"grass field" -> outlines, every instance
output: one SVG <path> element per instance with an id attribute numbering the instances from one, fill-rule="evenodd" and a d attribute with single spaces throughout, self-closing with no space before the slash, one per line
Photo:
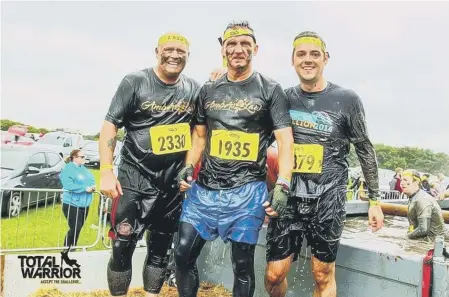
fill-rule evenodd
<path id="1" fill-rule="evenodd" d="M 40 248 L 63 246 L 64 238 L 68 228 L 67 222 L 62 211 L 62 203 L 53 204 L 49 202 L 45 208 L 45 205 L 30 207 L 29 211 L 23 209 L 19 217 L 15 218 L 2 217 L 0 226 L 1 238 L 1 249 L 7 249 L 21 248 L 42 247 Z M 98 205 L 100 202 L 100 196 L 96 194 L 90 208 L 87 220 L 84 225 L 79 238 L 78 243 L 79 246 L 94 244 L 98 231 Z M 95 178 L 97 187 L 99 188 L 99 170 L 91 170 Z M 96 250 L 105 249 L 100 237 L 99 243 L 89 250 Z"/>

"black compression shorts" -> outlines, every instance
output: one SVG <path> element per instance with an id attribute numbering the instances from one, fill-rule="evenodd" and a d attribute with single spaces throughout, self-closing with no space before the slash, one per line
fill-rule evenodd
<path id="1" fill-rule="evenodd" d="M 164 189 L 159 189 L 155 187 L 151 180 L 144 176 L 137 168 L 126 163 L 122 163 L 119 168 L 118 179 L 121 184 L 123 192 L 123 196 L 113 200 L 111 212 L 111 227 L 109 235 L 112 238 L 116 238 L 118 234 L 131 236 L 132 240 L 140 240 L 147 229 L 165 233 L 174 233 L 177 228 L 179 219 L 182 209 L 182 204 L 183 198 L 176 186 L 171 185 Z"/>
<path id="2" fill-rule="evenodd" d="M 341 191 L 334 191 L 332 195 L 327 194 L 320 198 L 316 199 L 305 199 L 293 197 L 289 199 L 289 215 L 284 219 L 271 219 L 268 226 L 267 235 L 267 262 L 283 260 L 293 254 L 295 255 L 293 261 L 296 261 L 301 250 L 303 239 L 307 239 L 307 245 L 311 247 L 312 255 L 319 260 L 323 262 L 330 263 L 336 260 L 338 249 L 346 215 L 344 206 L 345 200 L 345 193 Z"/>

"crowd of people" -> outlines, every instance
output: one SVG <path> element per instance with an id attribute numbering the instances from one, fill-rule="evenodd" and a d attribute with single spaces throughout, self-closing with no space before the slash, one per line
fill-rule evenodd
<path id="1" fill-rule="evenodd" d="M 421 189 L 433 197 L 437 199 L 443 200 L 449 197 L 449 180 L 443 173 L 439 173 L 435 176 L 438 177 L 432 181 L 430 181 L 431 174 L 427 173 L 421 173 L 420 176 L 421 185 Z M 401 178 L 404 171 L 402 168 L 396 168 L 395 173 L 390 183 L 390 190 L 397 191 L 401 193 L 403 192 L 401 185 Z"/>

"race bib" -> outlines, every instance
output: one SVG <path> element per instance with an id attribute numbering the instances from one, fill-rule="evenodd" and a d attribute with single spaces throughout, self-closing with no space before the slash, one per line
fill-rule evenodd
<path id="1" fill-rule="evenodd" d="M 239 131 L 217 130 L 212 130 L 211 147 L 210 155 L 216 157 L 227 160 L 254 161 L 256 161 L 259 153 L 259 133 L 247 133 Z"/>
<path id="2" fill-rule="evenodd" d="M 294 144 L 294 152 L 295 150 L 294 159 L 294 168 L 293 172 L 300 173 L 322 173 L 322 166 L 323 160 L 324 150 L 322 145 L 314 144 Z"/>
<path id="3" fill-rule="evenodd" d="M 178 123 L 180 124 L 161 125 L 150 128 L 150 134 L 153 154 L 157 155 L 161 155 L 175 153 L 190 150 L 192 145 L 191 142 L 191 134 L 190 125 L 187 123 Z"/>

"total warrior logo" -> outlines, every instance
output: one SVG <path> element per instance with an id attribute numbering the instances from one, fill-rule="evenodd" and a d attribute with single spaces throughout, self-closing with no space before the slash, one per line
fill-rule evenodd
<path id="1" fill-rule="evenodd" d="M 40 279 L 41 283 L 52 284 L 81 284 L 81 270 L 80 266 L 75 259 L 71 259 L 68 257 L 69 247 L 67 251 L 62 251 L 59 259 L 54 256 L 36 255 L 38 256 L 18 256 L 20 263 L 22 276 L 26 279 Z"/>

